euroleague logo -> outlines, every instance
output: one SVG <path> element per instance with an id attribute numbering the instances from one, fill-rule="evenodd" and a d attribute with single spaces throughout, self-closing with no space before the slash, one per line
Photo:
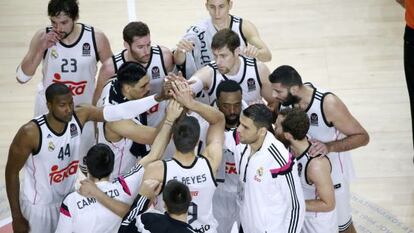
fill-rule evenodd
<path id="1" fill-rule="evenodd" d="M 83 81 L 77 82 L 66 80 L 61 80 L 62 78 L 60 74 L 59 73 L 55 73 L 54 76 L 53 83 L 62 83 L 69 87 L 69 88 L 71 91 L 73 96 L 81 95 L 84 93 L 87 83 L 87 81 Z"/>

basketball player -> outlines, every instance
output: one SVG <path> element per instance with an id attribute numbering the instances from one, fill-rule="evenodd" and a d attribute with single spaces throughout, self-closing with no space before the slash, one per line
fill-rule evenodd
<path id="1" fill-rule="evenodd" d="M 104 86 L 110 78 L 117 74 L 120 67 L 124 62 L 130 61 L 139 63 L 144 66 L 147 71 L 147 75 L 150 81 L 150 90 L 151 94 L 160 93 L 162 92 L 164 79 L 168 72 L 172 71 L 174 67 L 172 52 L 166 47 L 157 45 L 151 46 L 151 39 L 149 27 L 143 22 L 139 21 L 137 22 L 131 22 L 127 24 L 123 30 L 124 45 L 125 49 L 119 53 L 105 60 L 104 61 L 99 73 L 96 89 L 94 95 L 94 103 L 96 103 L 101 95 L 102 90 Z"/>
<path id="2" fill-rule="evenodd" d="M 241 143 L 246 144 L 239 158 L 236 159 L 236 163 L 239 173 L 239 191 L 241 232 L 252 233 L 275 232 L 299 233 L 303 224 L 305 212 L 305 205 L 301 186 L 297 171 L 297 167 L 292 157 L 281 142 L 277 140 L 272 133 L 267 130 L 272 127 L 272 113 L 264 104 L 254 104 L 242 111 L 238 128 Z"/>
<path id="3" fill-rule="evenodd" d="M 139 161 L 136 167 L 126 177 L 119 177 L 115 182 L 108 182 L 110 173 L 112 172 L 114 163 L 114 155 L 110 147 L 104 144 L 99 144 L 93 147 L 88 153 L 86 157 L 86 163 L 88 170 L 88 179 L 96 184 L 100 190 L 104 192 L 110 197 L 119 200 L 128 204 L 132 204 L 142 180 L 143 171 L 142 167 L 155 160 L 160 158 L 170 137 L 170 133 L 173 122 L 180 116 L 182 109 L 177 102 L 173 101 L 168 106 L 166 119 L 158 135 L 151 151 L 148 156 Z M 60 215 L 58 227 L 56 232 L 115 232 L 119 229 L 121 222 L 121 218 L 114 213 L 107 209 L 93 198 L 89 198 L 82 196 L 77 192 L 73 192 L 66 197 L 60 209 Z M 144 182 L 140 190 L 138 199 L 145 198 L 149 200 L 155 196 L 156 187 L 159 185 L 159 181 L 151 181 L 156 183 L 152 187 L 152 195 L 145 195 L 146 191 L 142 189 L 147 186 Z M 144 203 L 149 204 L 149 201 Z"/>
<path id="4" fill-rule="evenodd" d="M 141 100 L 133 101 L 124 104 L 102 108 L 97 108 L 90 105 L 82 105 L 74 109 L 71 89 L 62 83 L 56 83 L 49 86 L 45 93 L 49 111 L 48 114 L 39 116 L 22 126 L 17 133 L 10 147 L 6 168 L 6 189 L 13 220 L 12 224 L 14 232 L 28 232 L 30 226 L 31 232 L 55 232 L 59 211 L 59 206 L 65 196 L 73 190 L 79 161 L 79 148 L 82 126 L 88 121 L 114 121 L 131 118 L 141 113 L 141 107 L 151 106 L 156 102 L 153 96 Z M 24 167 L 24 182 L 20 193 L 19 171 Z"/>
<path id="5" fill-rule="evenodd" d="M 66 196 L 60 208 L 60 213 L 58 225 L 56 231 L 58 233 L 86 232 L 90 233 L 93 232 L 110 233 L 115 232 L 118 230 L 121 220 L 117 215 L 104 207 L 94 199 L 81 196 L 78 192 L 73 192 Z M 95 183 L 99 188 L 112 198 L 119 199 L 125 196 L 130 196 L 130 191 L 128 185 L 118 186 L 114 183 L 109 182 L 109 175 L 113 169 L 114 155 L 111 149 L 106 144 L 97 144 L 90 149 L 85 157 L 88 169 L 88 179 Z M 147 198 L 155 196 L 156 187 L 159 185 L 159 181 L 154 181 L 154 184 L 149 185 L 145 183 L 142 184 L 141 189 L 149 189 L 154 193 Z M 141 190 L 140 194 L 146 193 Z"/>
<path id="6" fill-rule="evenodd" d="M 145 232 L 158 233 L 166 232 L 173 233 L 197 233 L 187 222 L 187 212 L 189 207 L 191 203 L 191 194 L 189 188 L 184 184 L 178 181 L 174 180 L 170 180 L 165 186 L 162 196 L 165 204 L 166 212 L 165 214 L 151 213 L 150 212 L 140 215 L 137 222 L 138 232 L 147 233 Z"/>
<path id="7" fill-rule="evenodd" d="M 185 77 L 189 78 L 198 70 L 209 63 L 213 60 L 213 53 L 210 46 L 214 35 L 217 31 L 224 29 L 231 29 L 237 34 L 241 42 L 240 52 L 245 56 L 255 58 L 263 62 L 267 62 L 271 60 L 271 52 L 261 38 L 255 25 L 249 21 L 229 14 L 234 2 L 230 0 L 207 0 L 205 6 L 210 15 L 210 18 L 204 20 L 189 28 L 184 36 L 178 44 L 176 49 L 174 52 L 174 60 L 177 65 L 183 66 Z"/>
<path id="8" fill-rule="evenodd" d="M 262 97 L 271 105 L 274 101 L 268 78 L 270 72 L 266 65 L 251 58 L 245 57 L 240 55 L 240 40 L 238 35 L 233 31 L 229 29 L 224 29 L 217 32 L 214 36 L 211 46 L 214 56 L 215 61 L 213 61 L 198 71 L 191 77 L 190 81 L 194 93 L 198 93 L 203 90 L 206 92 L 207 104 L 213 105 L 216 99 L 216 94 L 215 94 L 217 86 L 221 81 L 230 79 L 239 83 L 243 91 L 243 99 L 248 104 L 256 103 L 262 101 Z"/>
<path id="9" fill-rule="evenodd" d="M 204 118 L 210 125 L 207 135 L 207 144 L 203 153 L 196 156 L 194 152 L 194 148 L 198 142 L 200 126 L 194 117 L 185 116 L 176 123 L 173 127 L 173 139 L 176 150 L 171 160 L 155 162 L 147 166 L 144 176 L 144 180 L 149 179 L 155 179 L 161 182 L 163 186 L 170 180 L 174 179 L 184 183 L 189 187 L 192 197 L 192 201 L 188 213 L 188 222 L 196 231 L 207 232 L 216 232 L 217 223 L 213 215 L 212 204 L 213 195 L 216 188 L 215 176 L 221 161 L 224 138 L 223 130 L 224 132 L 225 121 L 222 113 L 214 108 L 196 101 L 192 97 L 191 89 L 186 82 L 179 82 L 175 81 L 173 84 L 173 95 L 176 100 L 191 111 L 194 111 Z M 157 203 L 158 207 L 161 204 Z"/>
<path id="10" fill-rule="evenodd" d="M 230 233 L 235 222 L 239 222 L 239 210 L 237 202 L 237 193 L 238 175 L 235 162 L 235 157 L 240 157 L 240 153 L 239 149 L 241 146 L 236 129 L 239 124 L 239 119 L 242 108 L 242 90 L 239 84 L 232 80 L 225 80 L 218 85 L 216 94 L 217 96 L 217 107 L 225 115 L 225 129 L 224 134 L 223 157 L 216 178 L 218 185 L 213 198 L 213 213 L 218 222 L 217 233 Z"/>
<path id="11" fill-rule="evenodd" d="M 312 157 L 320 154 L 328 156 L 332 164 L 332 178 L 334 185 L 341 184 L 335 191 L 335 195 L 339 229 L 342 232 L 356 232 L 352 223 L 350 200 L 349 182 L 354 178 L 354 171 L 351 158 L 348 151 L 365 145 L 369 142 L 369 135 L 361 125 L 351 114 L 343 102 L 335 94 L 320 89 L 314 86 L 310 83 L 303 84 L 299 73 L 291 66 L 284 65 L 275 69 L 269 77 L 274 93 L 274 97 L 281 102 L 283 106 L 292 106 L 300 108 L 306 112 L 310 120 L 310 127 L 308 133 L 312 139 L 312 145 L 308 152 Z"/>
<path id="12" fill-rule="evenodd" d="M 152 144 L 158 132 L 157 127 L 164 117 L 165 102 L 157 103 L 148 110 L 150 111 L 141 114 L 137 119 L 112 122 L 98 123 L 98 142 L 109 145 L 115 154 L 115 163 L 114 170 L 111 174 L 110 178 L 112 179 L 128 172 L 136 164 L 136 159 L 144 157 L 149 151 L 148 145 Z M 100 100 L 97 106 L 102 106 L 115 105 L 121 103 L 143 98 L 149 94 L 150 90 L 150 81 L 145 69 L 141 64 L 134 62 L 125 62 L 120 68 L 116 77 L 107 84 L 104 89 Z M 164 99 L 165 95 L 157 95 L 160 97 L 159 102 Z"/>
<path id="13" fill-rule="evenodd" d="M 33 76 L 38 66 L 42 61 L 42 73 L 43 77 L 38 86 L 38 91 L 35 102 L 35 110 L 34 117 L 48 112 L 45 96 L 45 90 L 50 84 L 59 82 L 65 84 L 71 89 L 73 96 L 75 105 L 86 103 L 91 104 L 95 85 L 95 79 L 98 61 L 104 61 L 110 57 L 112 53 L 107 37 L 103 33 L 91 26 L 80 23 L 76 23 L 79 17 L 78 1 L 74 0 L 50 0 L 48 4 L 48 15 L 52 25 L 44 29 L 40 29 L 32 38 L 29 49 L 17 69 L 17 81 L 22 84 L 28 82 Z M 89 122 L 84 126 L 81 143 L 81 153 L 85 154 L 92 145 L 96 143 L 93 123 Z"/>
<path id="14" fill-rule="evenodd" d="M 302 233 L 329 233 L 338 232 L 337 218 L 335 208 L 335 197 L 334 186 L 331 177 L 331 172 L 332 168 L 328 157 L 320 155 L 316 157 L 312 157 L 308 154 L 311 144 L 306 137 L 309 127 L 309 119 L 304 111 L 297 109 L 285 108 L 279 112 L 276 123 L 276 133 L 278 138 L 287 143 L 297 163 L 299 177 L 300 177 L 306 205 L 306 213 Z"/>

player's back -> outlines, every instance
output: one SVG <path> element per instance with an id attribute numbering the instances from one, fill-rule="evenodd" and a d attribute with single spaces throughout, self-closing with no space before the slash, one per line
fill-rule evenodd
<path id="1" fill-rule="evenodd" d="M 77 192 L 73 192 L 66 197 L 61 206 L 59 222 L 56 232 L 96 233 L 110 233 L 117 232 L 122 219 L 111 211 L 102 205 L 94 198 L 89 198 L 82 196 Z M 121 198 L 125 195 L 124 191 L 120 185 L 106 181 L 101 181 L 96 183 L 99 189 L 106 193 L 109 197 L 117 199 Z"/>

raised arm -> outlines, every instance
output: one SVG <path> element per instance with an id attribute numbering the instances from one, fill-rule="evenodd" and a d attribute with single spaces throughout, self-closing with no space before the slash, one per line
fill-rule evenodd
<path id="1" fill-rule="evenodd" d="M 161 158 L 168 143 L 170 139 L 170 135 L 172 126 L 178 117 L 180 116 L 183 109 L 177 101 L 171 100 L 168 105 L 165 119 L 161 128 L 155 139 L 153 144 L 152 144 L 150 153 L 141 159 L 139 163 L 145 167 L 150 163 Z"/>
<path id="2" fill-rule="evenodd" d="M 206 148 L 204 154 L 209 161 L 215 174 L 220 164 L 222 156 L 222 149 L 224 141 L 224 134 L 225 122 L 224 115 L 218 109 L 202 103 L 197 101 L 193 99 L 191 89 L 187 83 L 177 81 L 173 83 L 173 97 L 188 109 L 197 113 L 207 121 L 210 125 L 207 135 L 207 139 Z"/>
<path id="3" fill-rule="evenodd" d="M 17 68 L 16 73 L 16 78 L 19 83 L 25 83 L 29 81 L 35 73 L 37 68 L 42 60 L 45 51 L 54 45 L 59 41 L 58 36 L 53 30 L 47 33 L 45 29 L 37 31 L 33 37 L 30 43 L 29 49 L 20 64 Z"/>
<path id="4" fill-rule="evenodd" d="M 12 221 L 13 232 L 29 232 L 29 224 L 27 220 L 23 217 L 19 200 L 20 195 L 20 191 L 19 172 L 20 172 L 31 153 L 38 150 L 40 133 L 38 128 L 35 123 L 29 122 L 20 128 L 15 137 L 10 147 L 7 161 L 5 171 L 5 175 L 7 196 L 9 201 L 12 218 L 13 222 Z"/>
<path id="5" fill-rule="evenodd" d="M 132 119 L 141 114 L 147 111 L 152 107 L 164 99 L 159 95 L 153 95 L 141 99 L 129 101 L 121 104 L 115 105 L 109 105 L 102 107 L 96 107 L 91 105 L 85 104 L 76 107 L 75 112 L 77 114 L 78 118 L 82 124 L 88 121 L 94 121 L 99 122 L 108 121 L 108 122 L 121 120 Z"/>
<path id="6" fill-rule="evenodd" d="M 247 20 L 243 20 L 242 27 L 242 31 L 245 36 L 248 43 L 248 44 L 253 46 L 254 48 L 249 48 L 249 46 L 247 46 L 247 50 L 242 53 L 248 56 L 254 57 L 263 62 L 266 62 L 271 61 L 272 57 L 271 53 L 269 49 L 266 45 L 261 38 L 257 29 L 254 24 Z M 254 47 L 257 50 L 255 51 Z"/>

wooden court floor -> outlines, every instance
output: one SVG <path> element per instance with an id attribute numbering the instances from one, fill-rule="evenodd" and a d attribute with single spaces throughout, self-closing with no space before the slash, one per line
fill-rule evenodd
<path id="1" fill-rule="evenodd" d="M 353 114 L 369 132 L 371 140 L 368 146 L 355 150 L 352 154 L 358 178 L 352 185 L 352 192 L 386 210 L 398 218 L 401 222 L 414 229 L 414 181 L 413 148 L 411 135 L 408 96 L 403 71 L 402 49 L 404 21 L 402 8 L 392 0 L 349 0 L 345 1 L 321 0 L 263 0 L 259 1 L 243 0 L 234 0 L 233 14 L 246 18 L 256 24 L 262 37 L 272 51 L 273 59 L 267 64 L 271 71 L 281 64 L 289 64 L 297 69 L 305 81 L 310 81 L 337 94 L 347 105 Z M 0 166 L 0 176 L 4 177 L 4 168 L 10 143 L 18 128 L 32 117 L 36 86 L 41 77 L 39 68 L 34 79 L 27 84 L 21 85 L 15 81 L 15 69 L 28 49 L 30 40 L 36 30 L 49 24 L 46 9 L 48 1 L 34 0 L 30 1 L 14 0 L 2 0 L 0 4 Z M 203 0 L 161 0 L 155 1 L 137 0 L 135 11 L 138 19 L 147 23 L 151 30 L 152 42 L 173 48 L 189 25 L 207 16 Z M 115 53 L 122 49 L 122 29 L 128 23 L 127 4 L 125 0 L 80 0 L 80 22 L 90 24 L 104 31 L 108 37 Z M 0 182 L 0 219 L 7 217 L 9 213 L 3 177 Z"/>

